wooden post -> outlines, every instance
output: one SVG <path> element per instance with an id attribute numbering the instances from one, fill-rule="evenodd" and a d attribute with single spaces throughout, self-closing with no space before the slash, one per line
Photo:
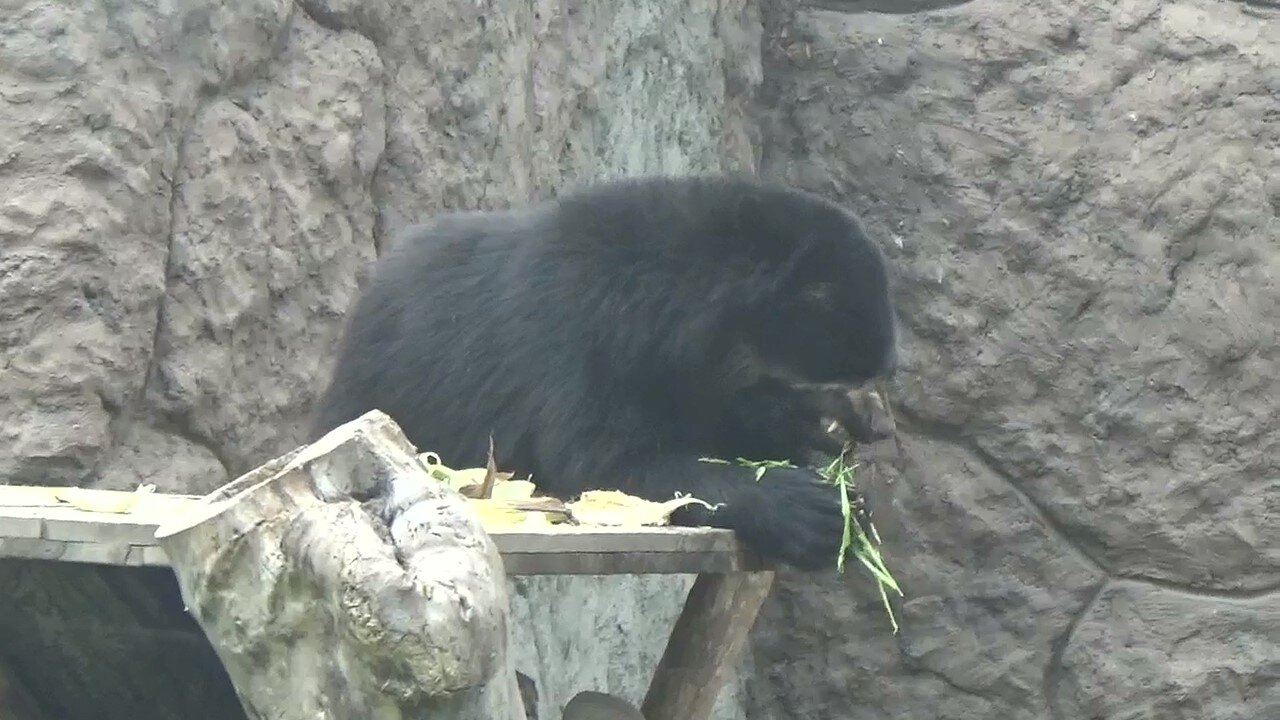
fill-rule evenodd
<path id="1" fill-rule="evenodd" d="M 714 704 L 746 641 L 747 635 L 772 584 L 773 571 L 699 574 L 672 632 L 665 651 L 652 680 L 642 708 L 646 720 L 705 720 L 710 717 Z"/>

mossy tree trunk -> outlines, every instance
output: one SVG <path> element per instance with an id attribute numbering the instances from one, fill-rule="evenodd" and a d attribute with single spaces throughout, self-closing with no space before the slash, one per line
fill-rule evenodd
<path id="1" fill-rule="evenodd" d="M 268 463 L 210 496 L 201 511 L 160 528 L 156 535 L 170 557 L 188 608 L 207 634 L 251 716 L 292 719 L 373 717 L 390 719 L 428 717 L 455 720 L 524 720 L 512 669 L 507 657 L 507 602 L 504 570 L 496 547 L 460 496 L 430 479 L 409 442 L 390 418 L 376 410 L 339 428 L 317 442 Z"/>

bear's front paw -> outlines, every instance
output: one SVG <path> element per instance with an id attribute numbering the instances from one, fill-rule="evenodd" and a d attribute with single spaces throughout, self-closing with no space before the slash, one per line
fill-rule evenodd
<path id="1" fill-rule="evenodd" d="M 743 543 L 762 557 L 778 561 L 802 570 L 821 570 L 836 567 L 845 529 L 845 520 L 839 488 L 811 470 L 799 468 L 768 468 L 752 491 L 730 501 L 716 513 L 736 530 Z M 849 489 L 850 504 L 855 520 L 866 521 L 865 505 L 860 496 Z"/>

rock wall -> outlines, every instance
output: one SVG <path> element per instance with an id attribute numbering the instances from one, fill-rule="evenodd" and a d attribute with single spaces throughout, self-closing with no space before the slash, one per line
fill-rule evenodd
<path id="1" fill-rule="evenodd" d="M 1262 0 L 977 0 L 973 2 L 823 2 L 820 8 L 776 1 L 766 14 L 763 170 L 844 200 L 863 214 L 894 260 L 904 332 L 904 365 L 893 394 L 903 442 L 866 472 L 890 563 L 908 593 L 903 630 L 895 642 L 864 578 L 813 586 L 795 577 L 778 592 L 754 638 L 760 683 L 751 693 L 751 718 L 869 718 L 1220 719 L 1280 717 L 1280 178 L 1280 6 Z"/>
<path id="2" fill-rule="evenodd" d="M 756 683 L 728 689 L 717 717 L 735 717 L 744 691 L 751 718 L 1280 718 L 1280 291 L 1280 11 L 1271 0 L 828 0 L 768 2 L 762 97 L 759 24 L 750 1 L 418 2 L 406 0 L 194 0 L 85 3 L 25 0 L 0 12 L 0 482 L 208 490 L 292 445 L 328 363 L 340 320 L 378 248 L 412 217 L 440 210 L 501 206 L 596 177 L 639 172 L 750 168 L 758 146 L 764 171 L 843 200 L 863 214 L 897 266 L 905 365 L 894 390 L 902 444 L 875 450 L 862 478 L 873 494 L 891 565 L 907 590 L 901 636 L 892 637 L 865 578 L 786 578 L 755 635 Z M 532 578 L 514 583 L 518 658 L 537 683 L 544 718 L 580 688 L 610 690 L 638 700 L 687 578 Z"/>
<path id="3" fill-rule="evenodd" d="M 148 481 L 167 491 L 205 492 L 295 445 L 308 408 L 323 380 L 343 315 L 376 251 L 408 221 L 431 212 L 503 206 L 607 175 L 753 168 L 755 150 L 745 112 L 760 81 L 759 14 L 747 0 L 706 0 L 690 3 L 619 1 L 210 0 L 73 2 L 69 0 L 24 0 L 0 11 L 0 472 L 0 482 L 131 488 Z M 531 578 L 518 584 L 517 650 L 537 682 L 545 719 L 579 689 L 614 690 L 638 701 L 689 579 L 651 578 Z M 718 717 L 738 717 L 731 687 Z"/>
<path id="4" fill-rule="evenodd" d="M 329 361 L 339 322 L 377 248 L 410 220 L 433 212 L 503 206 L 607 175 L 752 167 L 754 150 L 742 112 L 759 80 L 759 20 L 745 0 L 711 0 L 677 8 L 650 2 L 453 2 L 282 0 L 81 3 L 27 0 L 0 17 L 0 132 L 6 147 L 0 162 L 0 238 L 5 243 L 0 288 L 0 477 L 9 482 L 130 487 L 147 480 L 165 489 L 208 490 L 292 445 Z"/>

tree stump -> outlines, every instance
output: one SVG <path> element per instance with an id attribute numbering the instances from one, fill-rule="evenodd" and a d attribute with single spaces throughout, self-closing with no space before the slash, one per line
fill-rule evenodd
<path id="1" fill-rule="evenodd" d="M 460 495 L 432 480 L 417 459 L 415 449 L 388 415 L 375 411 L 338 428 L 319 440 L 259 467 L 204 499 L 198 510 L 161 526 L 155 534 L 173 564 L 185 603 L 214 646 L 250 716 L 295 720 L 364 718 L 477 720 L 524 719 L 508 656 L 506 581 L 498 550 Z"/>

